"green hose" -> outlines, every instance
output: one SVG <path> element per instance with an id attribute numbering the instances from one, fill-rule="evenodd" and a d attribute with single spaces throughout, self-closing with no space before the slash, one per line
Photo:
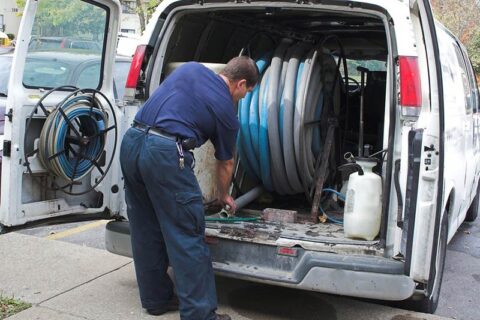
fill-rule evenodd
<path id="1" fill-rule="evenodd" d="M 224 222 L 228 223 L 241 222 L 250 222 L 257 221 L 261 218 L 255 217 L 246 218 L 238 217 L 233 217 L 219 218 L 215 218 L 211 217 L 211 218 L 206 217 L 205 220 L 205 221 L 214 222 Z"/>

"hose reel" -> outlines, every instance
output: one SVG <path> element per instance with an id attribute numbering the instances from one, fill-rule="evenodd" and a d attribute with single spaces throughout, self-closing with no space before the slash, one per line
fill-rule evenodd
<path id="1" fill-rule="evenodd" d="M 321 136 L 320 121 L 331 114 L 339 118 L 341 100 L 340 96 L 341 92 L 340 66 L 343 61 L 346 70 L 346 63 L 340 40 L 333 36 L 328 36 L 318 45 L 302 42 L 295 42 L 289 39 L 282 39 L 273 52 L 268 53 L 256 61 L 260 76 L 259 84 L 241 100 L 239 107 L 240 133 L 237 143 L 240 161 L 251 178 L 261 182 L 266 189 L 283 195 L 305 192 L 308 200 L 312 200 L 319 169 L 324 140 Z M 340 51 L 337 62 L 331 51 L 323 45 L 332 39 L 339 43 Z M 345 75 L 349 77 L 345 69 Z"/>
<path id="2" fill-rule="evenodd" d="M 100 91 L 93 89 L 80 89 L 70 86 L 61 86 L 53 89 L 46 93 L 36 104 L 27 120 L 24 138 L 24 146 L 26 146 L 29 131 L 32 127 L 32 120 L 40 109 L 45 115 L 46 119 L 41 131 L 37 148 L 28 153 L 24 147 L 25 165 L 29 174 L 34 175 L 28 158 L 36 154 L 40 162 L 50 175 L 65 181 L 64 185 L 58 185 L 54 180 L 51 186 L 44 186 L 52 190 L 58 190 L 71 195 L 81 195 L 89 192 L 98 186 L 105 177 L 112 164 L 114 158 L 118 136 L 117 121 L 113 107 L 108 98 Z M 68 95 L 50 111 L 42 104 L 47 97 L 58 90 L 74 90 Z M 95 167 L 102 176 L 95 179 L 95 183 L 83 191 L 75 192 L 72 186 L 82 184 L 81 180 L 91 173 Z M 103 167 L 99 161 L 103 156 L 108 134 L 114 133 L 113 151 Z"/>

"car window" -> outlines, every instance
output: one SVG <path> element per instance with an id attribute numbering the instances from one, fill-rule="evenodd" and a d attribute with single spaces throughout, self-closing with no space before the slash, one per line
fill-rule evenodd
<path id="1" fill-rule="evenodd" d="M 76 83 L 73 84 L 79 88 L 90 88 L 91 86 L 91 79 L 93 79 L 99 74 L 100 70 L 100 64 L 99 62 L 81 69 L 76 82 Z"/>
<path id="2" fill-rule="evenodd" d="M 30 87 L 52 88 L 58 86 L 72 84 L 76 76 L 72 71 L 89 61 L 102 58 L 102 51 L 107 21 L 107 9 L 96 4 L 81 0 L 43 0 L 39 2 L 32 30 L 32 37 L 30 42 L 27 56 L 31 61 L 25 70 L 23 82 L 25 86 Z M 97 67 L 87 68 L 81 78 L 77 79 L 83 84 L 87 84 L 86 76 L 89 78 L 87 87 L 99 89 L 102 78 L 101 64 Z"/>
<path id="3" fill-rule="evenodd" d="M 29 46 L 29 50 L 34 51 L 32 50 L 38 51 L 59 48 L 62 46 L 62 39 L 54 39 L 38 38 L 34 38 L 30 41 Z"/>
<path id="4" fill-rule="evenodd" d="M 92 41 L 93 42 L 81 41 L 72 41 L 70 45 L 70 48 L 75 49 L 82 49 L 94 51 L 99 51 L 101 50 L 101 46 L 98 44 Z"/>
<path id="5" fill-rule="evenodd" d="M 8 83 L 10 72 L 11 65 L 12 61 L 12 57 L 10 56 L 1 56 L 0 54 L 0 97 L 2 96 L 6 96 L 7 94 L 8 87 Z"/>
<path id="6" fill-rule="evenodd" d="M 131 62 L 129 61 L 118 61 L 115 63 L 114 74 L 114 80 L 116 91 L 116 98 L 121 100 L 123 98 L 125 87 L 126 81 L 129 71 Z"/>
<path id="7" fill-rule="evenodd" d="M 68 80 L 72 71 L 71 66 L 65 63 L 59 61 L 55 61 L 54 58 L 36 59 L 27 58 L 23 78 L 24 85 L 31 87 L 42 87 L 40 88 L 56 87 L 69 84 Z"/>

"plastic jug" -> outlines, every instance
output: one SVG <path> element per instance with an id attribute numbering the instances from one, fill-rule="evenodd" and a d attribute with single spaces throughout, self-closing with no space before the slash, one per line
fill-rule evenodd
<path id="1" fill-rule="evenodd" d="M 380 228 L 382 205 L 382 180 L 380 176 L 372 172 L 373 167 L 375 167 L 377 163 L 376 159 L 365 158 L 355 159 L 355 162 L 363 169 L 349 175 L 348 186 L 346 197 L 344 215 L 344 232 L 346 237 L 359 239 L 372 240 L 378 235 Z"/>

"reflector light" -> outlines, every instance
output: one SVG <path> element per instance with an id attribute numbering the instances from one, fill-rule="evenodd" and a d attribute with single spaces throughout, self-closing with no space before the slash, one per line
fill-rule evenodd
<path id="1" fill-rule="evenodd" d="M 135 53 L 133 57 L 129 72 L 126 83 L 125 87 L 127 88 L 131 88 L 135 89 L 137 87 L 137 83 L 139 79 L 142 65 L 145 56 L 146 50 L 146 45 L 139 45 L 136 49 Z"/>
<path id="2" fill-rule="evenodd" d="M 420 73 L 419 75 L 418 58 L 416 57 L 404 56 L 400 56 L 399 59 L 400 83 L 400 105 L 403 107 L 421 107 L 422 103 L 421 90 Z"/>
<path id="3" fill-rule="evenodd" d="M 219 239 L 217 237 L 209 236 L 205 236 L 205 242 L 210 245 L 214 245 L 219 243 Z"/>
<path id="4" fill-rule="evenodd" d="M 297 249 L 296 248 L 284 247 L 279 247 L 277 250 L 277 254 L 281 255 L 292 256 L 296 257 L 298 253 Z"/>

